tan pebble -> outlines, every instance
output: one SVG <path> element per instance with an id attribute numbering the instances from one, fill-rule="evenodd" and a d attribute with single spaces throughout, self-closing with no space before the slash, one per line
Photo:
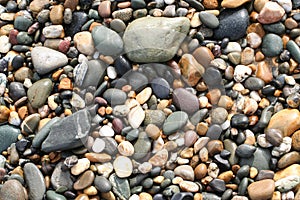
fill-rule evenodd
<path id="1" fill-rule="evenodd" d="M 247 47 L 242 51 L 241 56 L 241 64 L 243 65 L 247 65 L 253 62 L 254 58 L 253 60 L 254 56 L 254 50 L 252 48 L 248 47 Z"/>
<path id="2" fill-rule="evenodd" d="M 260 101 L 258 106 L 260 107 L 258 108 L 264 108 L 270 105 L 270 103 L 268 99 L 264 98 L 262 98 L 261 101 Z"/>
<path id="3" fill-rule="evenodd" d="M 31 2 L 29 6 L 29 8 L 32 12 L 36 14 L 40 12 L 44 7 L 50 3 L 50 1 L 48 0 L 35 0 Z"/>
<path id="4" fill-rule="evenodd" d="M 224 149 L 222 141 L 218 140 L 212 140 L 208 142 L 207 147 L 208 151 L 210 156 L 212 156 L 216 154 L 221 152 Z"/>
<path id="5" fill-rule="evenodd" d="M 195 86 L 198 82 L 204 73 L 204 69 L 202 65 L 198 63 L 194 57 L 190 54 L 184 54 L 181 58 L 178 64 L 179 64 L 180 69 L 183 77 L 184 77 L 191 86 Z"/>
<path id="6" fill-rule="evenodd" d="M 203 200 L 203 197 L 201 193 L 197 193 L 194 195 L 194 199 L 192 200 Z"/>
<path id="7" fill-rule="evenodd" d="M 202 148 L 199 152 L 199 156 L 202 162 L 207 162 L 209 158 L 208 151 L 206 147 Z"/>
<path id="8" fill-rule="evenodd" d="M 67 77 L 62 79 L 61 80 L 59 84 L 58 87 L 59 90 L 72 90 L 73 88 L 72 81 L 68 78 Z"/>
<path id="9" fill-rule="evenodd" d="M 184 191 L 189 192 L 197 192 L 199 191 L 199 187 L 195 182 L 189 181 L 183 181 L 179 183 L 180 188 Z"/>
<path id="10" fill-rule="evenodd" d="M 207 166 L 203 163 L 199 164 L 194 170 L 194 171 L 196 179 L 200 180 L 201 179 L 205 177 L 207 173 Z"/>
<path id="11" fill-rule="evenodd" d="M 209 100 L 209 102 L 213 105 L 217 104 L 221 96 L 221 91 L 218 89 L 213 89 L 209 91 L 206 95 Z"/>
<path id="12" fill-rule="evenodd" d="M 166 99 L 162 100 L 161 100 L 157 106 L 158 111 L 159 110 L 162 110 L 168 106 L 169 104 L 169 100 L 164 100 Z"/>
<path id="13" fill-rule="evenodd" d="M 113 191 L 112 193 L 111 191 L 106 193 L 101 193 L 101 197 L 105 199 L 111 200 L 115 200 L 116 199 L 114 193 L 113 195 Z"/>
<path id="14" fill-rule="evenodd" d="M 123 2 L 118 3 L 117 7 L 118 5 L 118 8 L 124 9 L 125 8 L 127 8 L 131 6 L 131 2 L 127 1 Z"/>
<path id="15" fill-rule="evenodd" d="M 259 35 L 261 39 L 262 38 L 263 38 L 265 34 L 265 32 L 263 28 L 262 24 L 258 23 L 253 23 L 249 25 L 246 32 L 247 32 L 247 34 L 251 33 L 255 33 Z"/>
<path id="16" fill-rule="evenodd" d="M 172 179 L 172 183 L 177 185 L 184 180 L 180 177 L 174 177 L 176 178 Z"/>
<path id="17" fill-rule="evenodd" d="M 294 164 L 290 166 L 275 173 L 274 177 L 274 181 L 278 181 L 280 179 L 285 178 L 289 176 L 296 175 L 296 176 L 300 176 L 300 165 L 298 164 Z"/>
<path id="18" fill-rule="evenodd" d="M 223 0 L 221 4 L 222 7 L 227 8 L 236 8 L 252 0 Z"/>
<path id="19" fill-rule="evenodd" d="M 226 188 L 231 189 L 235 191 L 238 189 L 238 185 L 236 184 L 226 184 Z"/>
<path id="20" fill-rule="evenodd" d="M 153 199 L 151 195 L 149 193 L 143 192 L 139 194 L 139 196 L 140 200 L 152 200 Z"/>
<path id="21" fill-rule="evenodd" d="M 291 18 L 287 18 L 284 23 L 286 28 L 291 29 L 297 28 L 298 26 L 297 20 L 296 22 L 293 18 L 289 17 Z"/>
<path id="22" fill-rule="evenodd" d="M 107 162 L 111 160 L 111 156 L 105 153 L 86 153 L 85 156 L 89 161 L 94 162 L 103 162 L 101 163 Z"/>
<path id="23" fill-rule="evenodd" d="M 146 132 L 148 136 L 154 140 L 158 139 L 158 138 L 160 135 L 160 130 L 157 126 L 153 124 L 150 124 L 146 126 L 145 132 Z"/>
<path id="24" fill-rule="evenodd" d="M 209 67 L 210 63 L 214 58 L 214 56 L 209 48 L 201 46 L 202 47 L 197 48 L 193 53 L 193 55 L 197 62 L 205 68 Z"/>
<path id="25" fill-rule="evenodd" d="M 292 139 L 292 148 L 297 151 L 300 151 L 300 130 L 296 131 L 294 134 L 293 132 Z"/>
<path id="26" fill-rule="evenodd" d="M 165 179 L 164 176 L 156 176 L 153 180 L 154 183 L 158 184 L 163 183 L 161 182 Z"/>
<path id="27" fill-rule="evenodd" d="M 149 159 L 149 163 L 150 163 L 154 166 L 159 166 L 161 167 L 165 165 L 168 159 L 168 151 L 165 149 L 163 149 L 159 151 L 153 156 Z"/>
<path id="28" fill-rule="evenodd" d="M 234 102 L 233 101 L 229 96 L 223 95 L 222 95 L 219 100 L 218 105 L 220 107 L 222 107 L 226 109 L 226 110 L 230 110 L 232 107 Z"/>
<path id="29" fill-rule="evenodd" d="M 230 181 L 234 176 L 232 171 L 228 171 L 221 173 L 218 177 L 218 179 L 224 180 L 226 182 L 224 183 L 229 183 Z"/>
<path id="30" fill-rule="evenodd" d="M 45 176 L 44 181 L 45 179 L 45 184 L 47 189 L 50 187 L 51 181 L 49 176 Z"/>
<path id="31" fill-rule="evenodd" d="M 183 150 L 180 154 L 181 157 L 184 158 L 191 158 L 193 155 L 193 148 L 187 148 Z"/>
<path id="32" fill-rule="evenodd" d="M 258 170 L 254 167 L 250 167 L 250 178 L 254 179 L 257 175 L 258 174 Z"/>
<path id="33" fill-rule="evenodd" d="M 133 145 L 129 142 L 128 141 L 125 141 L 121 142 L 118 146 L 118 150 L 121 155 L 128 156 L 132 156 L 134 153 L 134 149 Z"/>
<path id="34" fill-rule="evenodd" d="M 152 94 L 152 89 L 150 87 L 146 87 L 146 88 L 142 90 L 139 94 L 136 95 L 136 100 L 141 104 L 143 104 L 148 101 L 149 97 L 150 98 Z"/>
<path id="35" fill-rule="evenodd" d="M 63 20 L 64 10 L 64 6 L 60 4 L 61 5 L 57 5 L 53 6 L 50 12 L 50 19 L 52 23 L 52 24 L 56 25 L 57 24 L 62 24 Z"/>
<path id="36" fill-rule="evenodd" d="M 92 55 L 94 52 L 95 46 L 94 48 L 94 43 L 92 38 L 92 34 L 90 32 L 86 31 L 81 31 L 83 32 L 79 32 L 74 35 L 74 42 L 75 46 L 78 50 L 79 52 L 84 54 L 87 55 Z"/>
<path id="37" fill-rule="evenodd" d="M 271 200 L 281 200 L 281 193 L 279 191 L 275 191 L 272 196 Z M 300 198 L 300 197 L 298 198 L 297 199 L 295 195 L 295 200 Z"/>
<path id="38" fill-rule="evenodd" d="M 0 108 L 0 122 L 3 123 L 1 122 L 6 122 L 8 119 L 10 115 L 10 109 L 5 106 L 1 105 Z"/>
<path id="39" fill-rule="evenodd" d="M 77 196 L 75 200 L 89 200 L 89 199 L 88 195 L 84 194 L 81 194 Z"/>
<path id="40" fill-rule="evenodd" d="M 98 191 L 97 190 L 94 186 L 89 186 L 88 188 L 84 189 L 83 193 L 84 191 L 84 194 L 91 196 L 94 195 L 97 195 Z"/>
<path id="41" fill-rule="evenodd" d="M 255 0 L 254 3 L 254 9 L 258 12 L 260 12 L 264 6 L 266 2 L 270 1 L 268 0 Z"/>
<path id="42" fill-rule="evenodd" d="M 263 53 L 261 51 L 257 51 L 255 55 L 255 61 L 258 62 L 263 61 L 265 57 Z"/>

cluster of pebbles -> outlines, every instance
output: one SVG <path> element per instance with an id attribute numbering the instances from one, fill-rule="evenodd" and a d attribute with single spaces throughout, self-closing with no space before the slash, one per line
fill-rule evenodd
<path id="1" fill-rule="evenodd" d="M 0 200 L 64 200 L 69 199 L 90 200 L 230 200 L 287 200 L 300 199 L 300 93 L 300 47 L 300 0 L 139 0 L 64 0 L 59 1 L 39 0 L 0 0 Z"/>

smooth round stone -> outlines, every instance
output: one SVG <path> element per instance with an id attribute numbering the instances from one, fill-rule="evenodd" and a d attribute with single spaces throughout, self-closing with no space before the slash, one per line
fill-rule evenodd
<path id="1" fill-rule="evenodd" d="M 73 186 L 75 190 L 82 190 L 88 187 L 93 183 L 95 176 L 93 172 L 94 171 L 89 170 L 87 171 L 85 171 L 78 179 L 74 184 L 74 186 Z"/>
<path id="2" fill-rule="evenodd" d="M 203 11 L 199 13 L 199 17 L 202 23 L 209 28 L 212 28 L 213 29 L 218 27 L 219 25 L 219 21 L 217 17 L 213 14 L 208 12 Z"/>
<path id="3" fill-rule="evenodd" d="M 212 180 L 209 184 L 210 188 L 211 186 L 213 190 L 217 192 L 223 192 L 227 189 L 226 188 L 224 180 L 219 179 L 216 179 Z"/>
<path id="4" fill-rule="evenodd" d="M 173 97 L 172 99 L 175 106 L 179 109 L 187 113 L 188 114 L 192 114 L 196 112 L 199 108 L 199 101 L 196 95 L 193 94 L 187 90 L 183 88 L 178 88 L 173 91 Z"/>
<path id="5" fill-rule="evenodd" d="M 106 125 L 104 125 L 99 131 L 99 135 L 103 137 L 110 137 L 114 136 L 114 132 L 112 128 L 110 126 Z"/>
<path id="6" fill-rule="evenodd" d="M 248 182 L 249 182 L 247 177 L 244 177 L 241 181 L 238 186 L 238 194 L 241 195 L 245 195 L 247 190 Z"/>
<path id="7" fill-rule="evenodd" d="M 102 176 L 96 176 L 95 181 L 94 179 L 94 184 L 95 186 L 101 193 L 108 192 L 112 189 L 112 186 L 110 182 L 106 177 Z"/>
<path id="8" fill-rule="evenodd" d="M 126 93 L 119 89 L 111 88 L 109 89 L 108 89 L 103 93 L 103 97 L 109 104 L 113 106 L 116 105 L 124 104 L 126 100 Z"/>
<path id="9" fill-rule="evenodd" d="M 10 97 L 14 100 L 12 101 L 16 101 L 20 99 L 25 96 L 26 96 L 26 92 L 22 83 L 18 82 L 12 82 L 11 84 L 10 82 L 9 89 L 9 93 Z"/>
<path id="10" fill-rule="evenodd" d="M 256 150 L 256 148 L 257 147 L 246 144 L 242 144 L 238 146 L 236 150 L 236 154 L 240 157 L 245 158 L 250 158 Z"/>
<path id="11" fill-rule="evenodd" d="M 206 133 L 206 137 L 208 137 L 212 140 L 216 140 L 219 139 L 220 136 L 222 132 L 222 130 L 221 126 L 217 124 L 212 124 L 214 125 L 211 125 L 208 129 Z"/>
<path id="12" fill-rule="evenodd" d="M 262 79 L 255 77 L 249 77 L 249 79 L 248 77 L 244 83 L 245 88 L 249 89 L 250 90 L 258 90 L 262 89 L 265 85 L 264 81 Z"/>
<path id="13" fill-rule="evenodd" d="M 188 165 L 181 165 L 177 167 L 174 170 L 175 175 L 179 176 L 185 180 L 194 181 L 194 177 L 195 177 L 194 171 L 192 167 Z"/>
<path id="14" fill-rule="evenodd" d="M 20 135 L 21 133 L 20 129 L 17 128 L 13 126 L 9 125 L 1 125 L 0 128 L 0 142 L 1 140 L 0 147 L 0 152 L 1 152 L 5 150 L 13 143 L 17 141 L 19 133 Z"/>
<path id="15" fill-rule="evenodd" d="M 132 174 L 133 166 L 131 160 L 127 157 L 123 156 L 119 156 L 114 160 L 113 165 L 114 169 L 116 173 L 119 178 L 124 178 L 128 177 Z"/>
<path id="16" fill-rule="evenodd" d="M 237 40 L 241 38 L 245 35 L 247 27 L 249 22 L 249 18 L 248 11 L 245 9 L 226 9 L 220 13 L 219 20 L 219 24 L 218 28 L 214 30 L 214 37 L 217 39 L 230 38 L 230 40 Z"/>
<path id="17" fill-rule="evenodd" d="M 105 147 L 105 143 L 102 139 L 98 138 L 96 138 L 92 147 L 93 152 L 98 153 L 102 152 L 103 151 Z"/>
<path id="18" fill-rule="evenodd" d="M 285 27 L 283 23 L 279 22 L 276 23 L 263 25 L 264 30 L 265 30 L 278 35 L 284 34 L 285 31 Z"/>
<path id="19" fill-rule="evenodd" d="M 49 189 L 46 193 L 47 200 L 67 200 L 66 197 L 62 196 L 64 195 L 59 194 L 54 191 L 50 190 Z"/>
<path id="20" fill-rule="evenodd" d="M 153 124 L 159 127 L 161 127 L 163 124 L 166 118 L 166 116 L 164 112 L 160 110 L 146 110 L 145 113 L 144 125 L 146 126 L 150 124 Z"/>
<path id="21" fill-rule="evenodd" d="M 274 177 L 274 172 L 270 170 L 260 170 L 256 178 L 256 181 L 267 179 L 273 179 Z"/>
<path id="22" fill-rule="evenodd" d="M 281 52 L 283 49 L 283 43 L 281 37 L 275 34 L 271 33 L 267 34 L 263 37 L 262 47 L 262 51 L 265 56 L 270 57 L 278 56 Z"/>
<path id="23" fill-rule="evenodd" d="M 24 62 L 24 57 L 20 55 L 16 55 L 13 59 L 12 61 L 12 65 L 14 69 L 18 69 L 22 67 Z"/>
<path id="24" fill-rule="evenodd" d="M 159 77 L 160 78 L 156 78 L 151 81 L 151 87 L 153 91 L 153 92 L 158 98 L 163 99 L 168 98 L 170 91 L 170 86 L 168 82 L 163 78 Z"/>
<path id="25" fill-rule="evenodd" d="M 17 40 L 18 44 L 29 45 L 33 42 L 33 40 L 31 36 L 26 32 L 19 32 L 17 36 Z"/>
<path id="26" fill-rule="evenodd" d="M 99 52 L 101 54 L 109 56 L 113 56 L 117 55 L 121 53 L 123 49 L 123 42 L 120 36 L 114 31 L 104 26 L 95 26 L 92 31 L 92 36 L 94 43 L 95 47 Z"/>
<path id="27" fill-rule="evenodd" d="M 25 189 L 19 181 L 15 180 L 7 180 L 2 186 L 0 190 L 0 199 L 3 200 L 23 200 L 27 199 L 24 190 Z"/>
<path id="28" fill-rule="evenodd" d="M 249 195 L 251 199 L 263 200 L 264 199 L 271 199 L 275 190 L 275 185 L 274 181 L 270 179 L 265 179 L 267 180 L 263 180 L 251 183 L 248 187 L 247 190 Z"/>
<path id="29" fill-rule="evenodd" d="M 250 167 L 247 165 L 245 165 L 241 167 L 237 172 L 236 176 L 240 179 L 241 179 L 248 176 L 250 171 Z"/>
<path id="30" fill-rule="evenodd" d="M 249 120 L 247 116 L 243 114 L 236 114 L 232 116 L 231 121 L 231 123 L 230 121 L 232 127 L 241 128 L 247 128 L 249 124 Z"/>
<path id="31" fill-rule="evenodd" d="M 27 31 L 28 28 L 32 25 L 33 21 L 31 17 L 27 15 L 23 15 L 21 16 L 17 16 L 14 21 L 14 28 L 19 30 L 22 31 Z"/>
<path id="32" fill-rule="evenodd" d="M 52 90 L 52 82 L 50 79 L 46 78 L 44 79 L 42 79 L 36 82 L 28 89 L 27 94 L 28 99 L 33 108 L 39 108 L 44 105 L 46 101 Z"/>
<path id="33" fill-rule="evenodd" d="M 140 132 L 142 133 L 139 133 L 138 139 L 134 145 L 134 159 L 141 159 L 145 157 L 147 155 L 151 148 L 151 142 L 146 133 L 144 132 Z"/>
<path id="34" fill-rule="evenodd" d="M 134 9 L 140 9 L 146 7 L 146 4 L 144 0 L 132 0 L 131 3 L 131 7 Z"/>
<path id="35" fill-rule="evenodd" d="M 133 108 L 132 108 L 128 114 L 128 121 L 132 128 L 139 128 L 143 121 L 145 117 L 145 113 L 142 107 L 141 106 L 137 106 Z"/>
<path id="36" fill-rule="evenodd" d="M 216 107 L 218 108 L 213 109 L 211 115 L 211 119 L 213 124 L 219 124 L 219 125 L 225 122 L 226 118 L 227 120 L 228 113 L 226 109 L 221 107 Z"/>
<path id="37" fill-rule="evenodd" d="M 146 75 L 142 73 L 134 71 L 130 71 L 130 72 L 126 74 L 126 79 L 128 80 L 128 84 L 132 86 L 132 90 L 139 91 L 143 89 L 147 86 L 148 82 L 148 79 Z"/>
<path id="38" fill-rule="evenodd" d="M 39 170 L 35 164 L 31 163 L 26 163 L 23 169 L 24 171 L 25 180 L 29 190 L 28 195 L 29 199 L 43 199 L 44 194 L 46 191 L 46 187 L 44 177 L 40 170 Z"/>
<path id="39" fill-rule="evenodd" d="M 74 175 L 79 175 L 89 168 L 90 166 L 90 162 L 88 158 L 82 158 L 77 160 L 79 161 L 72 167 L 71 168 L 71 173 Z"/>
<path id="40" fill-rule="evenodd" d="M 184 112 L 180 111 L 178 111 L 169 115 L 167 119 L 165 121 L 163 125 L 163 131 L 165 135 L 169 135 L 173 133 L 174 133 L 180 129 L 186 124 L 188 119 L 188 115 Z"/>
<path id="41" fill-rule="evenodd" d="M 300 149 L 300 131 L 296 131 L 292 136 L 292 147 L 294 150 L 299 151 Z"/>

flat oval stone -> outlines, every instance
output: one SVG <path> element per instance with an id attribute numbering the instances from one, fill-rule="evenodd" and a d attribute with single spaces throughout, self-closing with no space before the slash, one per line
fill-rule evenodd
<path id="1" fill-rule="evenodd" d="M 114 160 L 113 165 L 114 169 L 116 173 L 119 178 L 124 178 L 128 177 L 132 174 L 133 166 L 131 161 L 128 157 L 124 156 L 119 156 Z"/>
<path id="2" fill-rule="evenodd" d="M 300 62 L 300 49 L 298 45 L 292 40 L 289 40 L 286 46 L 286 47 L 289 51 L 294 59 L 298 62 Z"/>
<path id="3" fill-rule="evenodd" d="M 283 109 L 273 115 L 271 118 L 267 128 L 270 129 L 278 129 L 282 131 L 283 136 L 289 136 L 293 134 L 294 132 L 300 128 L 300 114 L 298 110 L 296 109 Z"/>
<path id="4" fill-rule="evenodd" d="M 163 130 L 165 135 L 169 135 L 173 133 L 174 133 L 180 129 L 186 124 L 188 119 L 188 115 L 184 112 L 180 111 L 178 111 L 169 115 L 167 119 L 165 121 L 163 125 Z"/>
<path id="5" fill-rule="evenodd" d="M 195 177 L 194 171 L 192 167 L 188 165 L 181 165 L 177 167 L 174 170 L 175 175 L 182 177 L 185 180 L 194 181 L 194 177 Z"/>
<path id="6" fill-rule="evenodd" d="M 257 181 L 252 183 L 247 187 L 248 193 L 251 199 L 261 200 L 266 199 L 271 199 L 274 191 L 275 191 L 275 185 L 274 181 L 270 179 L 266 179 L 266 180 Z"/>
<path id="7" fill-rule="evenodd" d="M 166 116 L 164 112 L 160 110 L 146 110 L 145 113 L 144 125 L 146 126 L 150 124 L 153 124 L 159 127 L 161 127 L 163 124 L 166 118 Z"/>
<path id="8" fill-rule="evenodd" d="M 242 8 L 243 9 L 226 9 L 220 13 L 219 20 L 219 24 L 218 28 L 214 30 L 214 37 L 217 39 L 229 38 L 231 40 L 237 40 L 241 38 L 245 35 L 246 31 L 249 21 L 249 17 L 248 12 L 246 9 Z"/>
<path id="9" fill-rule="evenodd" d="M 0 199 L 3 200 L 25 200 L 27 199 L 24 191 L 25 187 L 24 189 L 22 185 L 19 181 L 15 180 L 9 180 L 5 182 L 1 188 L 0 193 Z"/>
<path id="10" fill-rule="evenodd" d="M 25 180 L 29 190 L 28 197 L 33 200 L 38 200 L 43 199 L 44 194 L 46 191 L 46 187 L 44 177 L 40 170 L 39 170 L 35 164 L 31 163 L 26 163 L 23 169 L 24 171 Z"/>
<path id="11" fill-rule="evenodd" d="M 188 114 L 192 114 L 196 112 L 199 108 L 199 101 L 197 97 L 193 94 L 187 90 L 183 88 L 178 88 L 173 91 L 173 97 L 172 99 L 175 106 L 179 109 L 187 113 Z"/>
<path id="12" fill-rule="evenodd" d="M 256 147 L 246 144 L 242 144 L 238 146 L 236 150 L 236 154 L 240 157 L 245 158 L 250 158 L 256 150 Z"/>
<path id="13" fill-rule="evenodd" d="M 199 13 L 199 17 L 202 23 L 209 28 L 212 28 L 213 29 L 218 27 L 219 25 L 219 21 L 217 17 L 213 14 L 208 12 L 203 11 Z"/>
<path id="14" fill-rule="evenodd" d="M 258 90 L 262 89 L 265 85 L 264 81 L 262 79 L 255 77 L 251 77 L 247 78 L 244 84 L 245 88 L 246 88 L 250 90 Z"/>
<path id="15" fill-rule="evenodd" d="M 134 152 L 135 152 L 133 156 L 134 159 L 139 159 L 143 158 L 150 152 L 151 148 L 151 142 L 146 133 L 144 132 L 140 132 L 142 133 L 139 133 L 138 139 L 134 145 Z"/>
<path id="16" fill-rule="evenodd" d="M 190 23 L 188 19 L 184 17 L 164 18 L 166 17 L 142 17 L 131 22 L 127 27 L 123 36 L 125 52 L 130 60 L 136 62 L 142 62 L 146 63 L 157 62 L 164 62 L 169 60 L 173 58 L 177 51 L 181 43 L 185 37 L 188 32 L 190 27 Z M 169 35 L 167 41 L 165 38 L 166 35 Z"/>
<path id="17" fill-rule="evenodd" d="M 42 75 L 52 71 L 53 70 L 64 66 L 68 63 L 68 59 L 66 55 L 58 51 L 45 47 L 34 47 L 31 52 L 31 56 L 34 68 L 35 68 L 38 73 Z"/>
<path id="18" fill-rule="evenodd" d="M 123 49 L 123 42 L 120 36 L 114 31 L 104 26 L 95 26 L 92 31 L 92 36 L 94 43 L 95 47 L 99 52 L 101 54 L 109 56 L 117 55 L 121 53 Z"/>
<path id="19" fill-rule="evenodd" d="M 286 154 L 280 158 L 277 164 L 278 168 L 282 169 L 290 165 L 295 164 L 300 162 L 300 156 L 299 152 L 293 151 L 291 152 L 290 152 Z"/>
<path id="20" fill-rule="evenodd" d="M 62 170 L 62 167 L 65 165 L 63 164 L 65 163 L 61 162 L 57 164 L 51 176 L 51 183 L 53 187 L 55 190 L 59 188 L 60 187 L 65 187 L 69 189 L 70 191 L 73 187 L 73 182 L 71 178 L 71 175 L 69 170 Z"/>
<path id="21" fill-rule="evenodd" d="M 82 190 L 88 187 L 93 183 L 95 176 L 93 172 L 94 171 L 88 170 L 84 172 L 78 179 L 74 184 L 73 186 L 75 190 Z"/>
<path id="22" fill-rule="evenodd" d="M 39 108 L 44 105 L 47 100 L 48 96 L 51 94 L 52 86 L 52 82 L 50 79 L 46 78 L 44 79 L 42 79 L 36 82 L 28 89 L 27 93 L 28 99 L 33 108 Z"/>
<path id="23" fill-rule="evenodd" d="M 132 128 L 139 128 L 142 123 L 143 122 L 145 117 L 145 113 L 141 106 L 137 106 L 133 108 L 132 108 L 128 114 L 128 121 Z"/>
<path id="24" fill-rule="evenodd" d="M 16 101 L 21 98 L 25 96 L 26 96 L 26 94 L 23 84 L 19 82 L 12 82 L 11 84 L 10 82 L 9 89 L 9 93 L 10 97 L 14 100 L 12 101 Z"/>
<path id="25" fill-rule="evenodd" d="M 124 104 L 126 100 L 126 93 L 119 89 L 111 88 L 109 89 L 107 89 L 103 94 L 103 98 L 109 103 L 113 106 L 116 105 Z"/>
<path id="26" fill-rule="evenodd" d="M 49 189 L 46 193 L 47 200 L 67 200 L 66 197 L 62 196 L 64 195 L 59 194 L 54 191 L 50 190 Z"/>
<path id="27" fill-rule="evenodd" d="M 94 184 L 97 189 L 101 192 L 109 192 L 111 190 L 112 186 L 108 179 L 106 177 L 102 176 L 96 176 L 95 181 L 94 179 Z"/>
<path id="28" fill-rule="evenodd" d="M 281 37 L 275 34 L 271 33 L 269 33 L 264 36 L 262 44 L 262 52 L 263 52 L 265 56 L 271 57 L 278 56 L 281 52 L 283 49 L 283 43 Z"/>

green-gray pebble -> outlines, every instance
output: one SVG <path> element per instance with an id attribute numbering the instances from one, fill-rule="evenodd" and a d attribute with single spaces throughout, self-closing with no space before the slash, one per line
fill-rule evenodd
<path id="1" fill-rule="evenodd" d="M 34 200 L 39 200 L 43 199 L 44 194 L 46 190 L 46 187 L 44 177 L 40 170 L 39 170 L 35 164 L 31 163 L 26 163 L 23 169 L 24 169 L 24 172 L 25 180 L 29 190 L 28 195 L 29 199 Z"/>
<path id="2" fill-rule="evenodd" d="M 169 115 L 165 122 L 164 121 L 163 130 L 165 135 L 169 135 L 173 133 L 174 133 L 180 129 L 186 124 L 188 119 L 188 115 L 184 112 L 180 111 L 178 111 Z"/>
<path id="3" fill-rule="evenodd" d="M 1 125 L 0 128 L 0 152 L 4 151 L 5 150 L 13 143 L 17 141 L 18 137 L 19 133 L 20 135 L 21 133 L 20 129 L 17 128 L 13 126 L 9 125 Z"/>
<path id="4" fill-rule="evenodd" d="M 298 45 L 292 40 L 289 40 L 286 46 L 286 47 L 290 52 L 293 58 L 299 63 L 300 61 L 300 49 Z"/>
<path id="5" fill-rule="evenodd" d="M 22 44 L 27 45 L 31 44 L 33 41 L 32 37 L 26 32 L 19 32 L 17 36 L 17 38 L 18 44 Z"/>
<path id="6" fill-rule="evenodd" d="M 278 56 L 280 54 L 283 49 L 283 43 L 281 37 L 275 34 L 271 33 L 269 33 L 264 36 L 262 44 L 262 51 L 265 56 L 270 57 Z"/>
<path id="7" fill-rule="evenodd" d="M 127 179 L 125 178 L 119 178 L 114 172 L 109 178 L 110 183 L 112 184 L 113 190 L 113 191 L 117 197 L 122 200 L 128 200 L 131 194 L 129 183 Z"/>
<path id="8" fill-rule="evenodd" d="M 280 35 L 285 33 L 285 27 L 283 23 L 279 22 L 276 23 L 263 25 L 263 28 L 268 31 L 272 33 L 274 33 Z"/>
<path id="9" fill-rule="evenodd" d="M 27 31 L 28 28 L 32 25 L 33 21 L 31 17 L 27 15 L 23 15 L 21 16 L 17 16 L 14 21 L 14 28 L 19 30 L 22 31 Z"/>
<path id="10" fill-rule="evenodd" d="M 50 190 L 49 189 L 46 193 L 47 200 L 66 200 L 66 198 L 62 195 L 59 194 L 54 191 Z"/>
<path id="11" fill-rule="evenodd" d="M 219 25 L 219 21 L 217 17 L 213 14 L 208 12 L 203 11 L 199 13 L 199 17 L 202 23 L 209 28 L 217 28 Z"/>
<path id="12" fill-rule="evenodd" d="M 134 152 L 135 152 L 133 156 L 134 159 L 139 159 L 143 158 L 148 154 L 151 149 L 151 142 L 146 133 L 145 132 L 141 132 L 139 135 L 138 139 L 134 145 Z"/>
<path id="13" fill-rule="evenodd" d="M 28 99 L 33 108 L 38 108 L 44 105 L 47 100 L 47 99 L 51 93 L 52 89 L 52 82 L 50 79 L 46 78 L 44 79 L 42 79 L 36 82 L 28 89 L 27 93 Z"/>

